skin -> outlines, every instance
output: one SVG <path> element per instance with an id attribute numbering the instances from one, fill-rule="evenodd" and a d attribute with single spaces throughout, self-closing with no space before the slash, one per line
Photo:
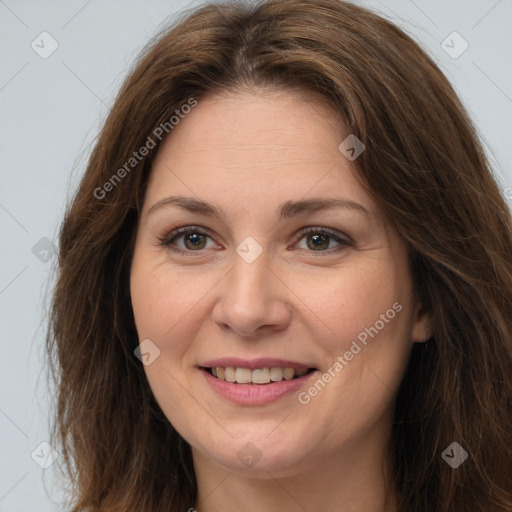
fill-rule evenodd
<path id="1" fill-rule="evenodd" d="M 337 148 L 348 134 L 331 110 L 317 100 L 292 90 L 229 92 L 205 98 L 176 126 L 159 150 L 151 174 L 140 219 L 130 277 L 132 304 L 140 340 L 151 339 L 161 353 L 145 370 L 149 384 L 166 417 L 191 445 L 198 484 L 198 500 L 192 506 L 201 512 L 238 511 L 250 503 L 252 510 L 309 511 L 357 511 L 375 512 L 395 509 L 385 505 L 384 480 L 388 470 L 388 448 L 395 394 L 405 370 L 412 343 L 428 339 L 428 319 L 414 295 L 405 242 L 393 230 L 357 178 L 354 166 Z M 397 302 L 402 308 L 307 405 L 299 402 L 295 393 L 263 406 L 239 406 L 224 399 L 207 384 L 198 366 L 209 359 L 232 356 L 243 358 L 272 357 L 299 361 L 326 373 L 363 330 L 371 326 Z M 284 201 L 337 197 L 357 203 L 365 209 L 337 207 L 280 219 L 276 210 Z M 173 194 L 207 201 L 222 211 L 221 219 L 189 211 L 172 204 L 152 206 Z M 350 245 L 326 238 L 321 250 L 312 249 L 312 234 L 301 233 L 306 227 L 327 228 Z M 250 264 L 237 254 L 236 247 L 249 235 L 262 247 L 262 254 Z M 207 233 L 198 250 L 184 235 L 172 239 L 168 233 L 183 226 L 193 226 Z M 236 454 L 249 442 L 256 447 L 261 459 L 249 468 Z M 188 251 L 188 255 L 172 252 L 161 240 Z"/>

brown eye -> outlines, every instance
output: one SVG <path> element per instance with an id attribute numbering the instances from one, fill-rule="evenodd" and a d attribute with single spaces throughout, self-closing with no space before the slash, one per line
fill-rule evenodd
<path id="1" fill-rule="evenodd" d="M 177 229 L 160 239 L 160 244 L 171 251 L 181 253 L 185 253 L 189 254 L 195 252 L 199 252 L 205 249 L 216 248 L 218 247 L 208 234 L 197 228 L 192 226 Z"/>
<path id="2" fill-rule="evenodd" d="M 193 232 L 188 234 L 183 235 L 184 243 L 187 249 L 193 250 L 198 249 L 202 249 L 206 246 L 207 237 L 197 232 Z"/>
<path id="3" fill-rule="evenodd" d="M 309 235 L 309 233 L 306 237 L 306 243 L 309 249 L 316 250 L 321 250 L 329 248 L 330 236 L 322 234 L 315 234 Z"/>
<path id="4" fill-rule="evenodd" d="M 303 231 L 299 237 L 299 241 L 296 245 L 297 248 L 320 253 L 333 253 L 344 249 L 353 245 L 349 238 L 326 229 L 327 228 L 310 228 L 309 230 Z"/>

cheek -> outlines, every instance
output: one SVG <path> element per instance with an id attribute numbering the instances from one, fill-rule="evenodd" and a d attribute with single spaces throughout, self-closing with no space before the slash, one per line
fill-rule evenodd
<path id="1" fill-rule="evenodd" d="M 159 356 L 151 364 L 143 366 L 145 373 L 155 398 L 173 425 L 186 429 L 187 424 L 180 408 L 176 408 L 176 403 L 189 403 L 190 397 L 184 390 L 189 388 L 188 374 L 182 370 L 187 360 L 187 352 L 190 347 L 190 340 L 194 338 L 199 323 L 195 319 L 200 312 L 201 300 L 205 293 L 201 279 L 191 279 L 190 275 L 170 268 L 168 262 L 162 262 L 163 258 L 155 258 L 154 254 L 141 252 L 134 257 L 130 279 L 130 289 L 136 327 L 140 341 L 148 339 L 155 343 L 160 351 Z"/>
<path id="2" fill-rule="evenodd" d="M 323 300 L 322 307 L 329 313 L 327 322 L 336 334 L 329 338 L 329 353 L 343 357 L 343 367 L 332 390 L 341 393 L 351 389 L 352 410 L 356 410 L 364 404 L 367 411 L 382 412 L 389 403 L 403 376 L 411 346 L 411 333 L 414 309 L 411 300 L 411 284 L 405 261 L 400 265 L 391 264 L 392 259 L 386 264 L 364 265 L 364 271 L 356 271 L 343 277 L 331 290 L 337 294 L 338 300 Z"/>
<path id="3" fill-rule="evenodd" d="M 339 269 L 323 276 L 316 276 L 314 281 L 306 279 L 296 279 L 294 289 L 298 297 L 303 297 L 307 306 L 325 328 L 326 336 L 323 341 L 330 344 L 333 351 L 339 351 L 347 346 L 362 333 L 362 339 L 366 330 L 377 324 L 378 330 L 392 337 L 404 338 L 404 321 L 408 315 L 403 312 L 409 310 L 410 290 L 407 273 L 392 265 L 387 260 L 371 261 L 371 260 L 355 267 Z M 400 314 L 395 310 L 401 309 Z M 400 331 L 403 336 L 398 336 Z"/>
<path id="4" fill-rule="evenodd" d="M 201 306 L 208 292 L 215 284 L 214 276 L 205 271 L 193 273 L 189 271 L 185 272 L 171 266 L 164 260 L 165 256 L 157 258 L 150 254 L 136 256 L 133 262 L 130 280 L 130 288 L 136 327 L 140 340 L 148 338 L 154 341 L 159 347 L 162 352 L 171 352 L 175 354 L 184 351 L 187 346 L 187 340 L 192 339 L 192 334 L 196 329 L 199 323 L 197 319 L 201 312 Z"/>

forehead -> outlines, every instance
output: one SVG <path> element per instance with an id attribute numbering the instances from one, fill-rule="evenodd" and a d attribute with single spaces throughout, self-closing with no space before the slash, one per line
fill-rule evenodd
<path id="1" fill-rule="evenodd" d="M 371 201 L 359 183 L 354 165 L 341 154 L 338 147 L 345 136 L 344 127 L 334 111 L 317 99 L 298 92 L 286 91 L 229 93 L 202 98 L 191 112 L 183 118 L 161 145 L 153 166 L 148 189 L 149 200 L 157 200 L 170 189 L 202 196 L 207 195 L 224 196 L 227 192 L 232 200 L 247 201 L 264 190 L 267 202 L 287 195 L 297 200 L 308 195 L 342 194 L 349 199 L 364 203 L 371 210 Z"/>
<path id="2" fill-rule="evenodd" d="M 169 146 L 174 149 L 179 146 L 181 152 L 194 151 L 207 151 L 212 148 L 217 152 L 249 163 L 268 154 L 269 158 L 290 157 L 296 156 L 302 159 L 317 158 L 321 152 L 337 147 L 342 131 L 342 127 L 336 116 L 335 112 L 319 101 L 295 91 L 238 92 L 206 97 L 200 100 L 194 110 L 184 118 L 164 143 L 162 149 L 164 153 Z"/>

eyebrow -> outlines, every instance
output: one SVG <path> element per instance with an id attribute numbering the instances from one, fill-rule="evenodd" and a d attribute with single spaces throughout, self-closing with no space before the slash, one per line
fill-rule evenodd
<path id="1" fill-rule="evenodd" d="M 289 218 L 322 210 L 337 208 L 343 208 L 357 211 L 367 216 L 371 214 L 361 204 L 344 198 L 312 198 L 314 199 L 292 201 L 292 199 L 283 203 L 277 208 L 277 212 L 280 218 Z M 197 213 L 202 215 L 221 219 L 223 215 L 220 209 L 209 203 L 195 198 L 180 196 L 169 196 L 158 201 L 149 208 L 147 215 L 166 206 L 176 206 L 192 213 Z"/>

